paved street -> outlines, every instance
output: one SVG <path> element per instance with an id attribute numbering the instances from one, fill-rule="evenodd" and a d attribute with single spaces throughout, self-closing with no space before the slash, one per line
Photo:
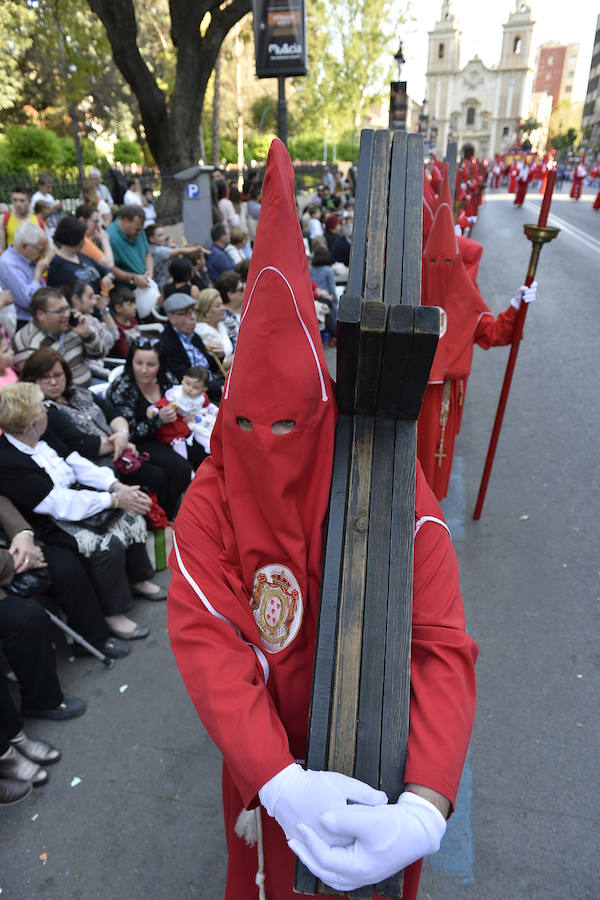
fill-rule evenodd
<path id="1" fill-rule="evenodd" d="M 469 761 L 455 814 L 440 853 L 426 864 L 420 897 L 435 900 L 575 900 L 600 899 L 600 798 L 598 774 L 600 662 L 597 637 L 600 594 L 597 512 L 600 507 L 599 445 L 600 401 L 596 378 L 600 324 L 600 214 L 590 209 L 595 190 L 576 203 L 567 200 L 567 184 L 552 207 L 564 232 L 541 253 L 538 300 L 530 310 L 482 520 L 471 519 L 507 356 L 506 349 L 476 350 L 449 499 L 443 504 L 456 542 L 469 630 L 480 646 L 478 710 Z M 70 652 L 59 642 L 60 674 L 66 693 L 84 697 L 90 705 L 85 717 L 66 723 L 32 722 L 30 733 L 54 741 L 63 752 L 63 760 L 51 770 L 51 781 L 18 806 L 0 810 L 0 886 L 3 900 L 87 898 L 173 900 L 190 897 L 218 900 L 223 896 L 225 854 L 220 811 L 220 760 L 199 723 L 176 670 L 168 645 L 165 605 L 139 603 L 137 618 L 152 628 L 150 639 L 135 643 L 131 656 L 107 671 L 95 661 L 69 661 Z M 505 307 L 526 274 L 530 248 L 520 225 L 537 220 L 539 197 L 529 198 L 521 211 L 504 192 L 487 198 L 473 236 L 485 246 L 479 281 L 483 296 L 496 313 Z"/>

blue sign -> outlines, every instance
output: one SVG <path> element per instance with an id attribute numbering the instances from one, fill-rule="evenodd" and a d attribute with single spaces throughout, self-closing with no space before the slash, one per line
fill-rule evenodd
<path id="1" fill-rule="evenodd" d="M 186 196 L 190 199 L 194 199 L 198 197 L 200 192 L 199 186 L 195 182 L 191 182 L 185 185 L 185 192 Z"/>

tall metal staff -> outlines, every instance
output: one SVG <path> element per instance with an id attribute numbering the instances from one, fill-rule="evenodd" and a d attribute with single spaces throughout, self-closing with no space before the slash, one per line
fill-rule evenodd
<path id="1" fill-rule="evenodd" d="M 527 311 L 527 304 L 522 301 L 517 314 L 510 352 L 487 455 L 473 517 L 476 521 L 480 518 L 490 476 L 513 375 Z M 557 173 L 554 167 L 549 173 L 541 209 L 537 225 L 524 225 L 524 232 L 533 245 L 525 285 L 530 286 L 534 281 L 542 245 L 556 238 L 560 229 L 546 225 Z"/>

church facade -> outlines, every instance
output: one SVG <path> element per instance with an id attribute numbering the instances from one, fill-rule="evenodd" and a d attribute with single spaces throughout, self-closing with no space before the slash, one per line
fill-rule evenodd
<path id="1" fill-rule="evenodd" d="M 430 128 L 434 122 L 437 130 L 435 152 L 443 158 L 448 140 L 456 141 L 460 157 L 492 157 L 497 154 L 506 152 L 516 141 L 518 122 L 528 117 L 535 70 L 532 38 L 534 23 L 529 5 L 518 1 L 503 27 L 501 56 L 498 65 L 492 68 L 487 67 L 477 55 L 460 68 L 460 42 L 461 34 L 449 1 L 442 2 L 440 19 L 429 33 L 427 77 L 427 92 Z"/>

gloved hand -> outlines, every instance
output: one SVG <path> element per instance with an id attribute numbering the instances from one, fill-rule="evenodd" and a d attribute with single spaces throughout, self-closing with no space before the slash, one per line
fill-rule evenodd
<path id="1" fill-rule="evenodd" d="M 511 299 L 510 305 L 519 310 L 521 303 L 522 298 L 527 304 L 535 301 L 537 293 L 537 281 L 533 281 L 530 287 L 523 285 L 517 290 L 516 296 Z"/>
<path id="2" fill-rule="evenodd" d="M 324 839 L 307 825 L 297 827 L 302 836 L 288 841 L 290 848 L 315 875 L 327 885 L 337 890 L 346 891 L 377 883 L 400 871 L 423 856 L 437 852 L 446 829 L 446 820 L 432 803 L 411 792 L 404 792 L 396 804 L 371 807 L 352 805 L 324 814 L 321 818 L 321 824 L 330 836 Z M 343 838 L 350 842 L 344 846 L 334 846 L 334 837 L 338 845 Z"/>
<path id="3" fill-rule="evenodd" d="M 384 805 L 388 802 L 386 794 L 362 782 L 339 773 L 305 770 L 299 764 L 291 764 L 265 783 L 258 793 L 260 801 L 269 814 L 276 819 L 284 831 L 287 839 L 300 838 L 299 825 L 308 825 L 312 833 L 316 833 L 331 843 L 346 844 L 351 842 L 350 836 L 334 837 L 320 825 L 320 817 L 326 812 L 346 809 L 348 800 L 369 806 Z"/>

